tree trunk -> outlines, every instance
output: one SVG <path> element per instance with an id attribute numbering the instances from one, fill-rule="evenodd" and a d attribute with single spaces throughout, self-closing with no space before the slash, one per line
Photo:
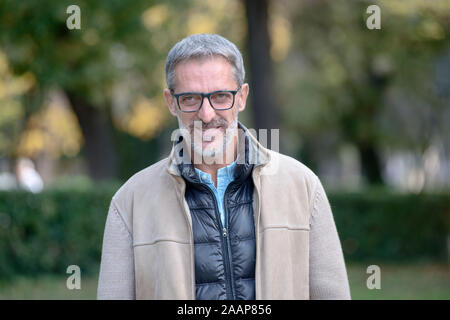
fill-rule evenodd
<path id="1" fill-rule="evenodd" d="M 361 168 L 362 174 L 367 180 L 370 185 L 380 185 L 384 184 L 381 169 L 381 163 L 380 158 L 376 149 L 373 143 L 362 142 L 358 142 L 357 147 L 360 155 L 361 163 Z"/>
<path id="2" fill-rule="evenodd" d="M 73 110 L 78 120 L 84 137 L 85 149 L 88 166 L 89 174 L 93 179 L 97 181 L 117 178 L 118 169 L 117 166 L 117 155 L 116 150 L 112 136 L 112 127 L 110 117 L 107 112 L 91 105 L 75 93 L 67 93 L 70 102 Z"/>
<path id="3" fill-rule="evenodd" d="M 270 40 L 268 30 L 268 0 L 245 0 L 246 11 L 248 23 L 248 44 L 250 71 L 250 88 L 253 113 L 254 129 L 280 129 L 279 112 L 277 105 L 276 92 L 271 56 L 270 58 Z M 270 148 L 270 134 L 268 131 L 268 142 Z"/>

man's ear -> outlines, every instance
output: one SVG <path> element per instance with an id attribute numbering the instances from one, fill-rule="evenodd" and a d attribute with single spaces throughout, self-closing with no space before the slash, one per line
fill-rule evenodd
<path id="1" fill-rule="evenodd" d="M 169 89 L 165 88 L 167 89 L 164 89 L 164 97 L 168 106 L 169 110 L 172 115 L 177 116 L 177 111 L 175 98 L 172 95 Z"/>
<path id="2" fill-rule="evenodd" d="M 238 92 L 239 98 L 239 100 L 238 111 L 241 112 L 245 109 L 246 105 L 246 103 L 249 91 L 249 85 L 246 83 L 244 83 L 241 87 L 241 89 L 239 93 Z"/>

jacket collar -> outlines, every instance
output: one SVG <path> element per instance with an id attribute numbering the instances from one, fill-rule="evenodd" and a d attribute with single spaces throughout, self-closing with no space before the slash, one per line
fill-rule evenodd
<path id="1" fill-rule="evenodd" d="M 237 180 L 245 179 L 252 171 L 255 166 L 263 166 L 268 163 L 270 159 L 270 155 L 267 149 L 263 147 L 251 133 L 242 123 L 238 121 L 238 146 L 237 163 L 235 167 L 234 177 Z M 167 169 L 171 175 L 180 176 L 193 183 L 200 183 L 188 153 L 186 143 L 178 129 L 173 137 L 173 146 L 169 158 Z"/>

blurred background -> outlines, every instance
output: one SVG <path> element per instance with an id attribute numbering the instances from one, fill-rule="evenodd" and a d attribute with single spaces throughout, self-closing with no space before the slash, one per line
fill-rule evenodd
<path id="1" fill-rule="evenodd" d="M 301 161 L 318 175 L 327 191 L 344 252 L 353 299 L 450 299 L 450 1 L 418 1 L 266 0 L 162 1 L 2 0 L 0 8 L 0 299 L 95 299 L 105 219 L 112 195 L 132 175 L 168 155 L 171 147 L 170 134 L 178 125 L 164 103 L 162 92 L 165 87 L 164 66 L 167 53 L 176 42 L 192 33 L 218 33 L 235 43 L 242 50 L 251 91 L 248 106 L 239 119 L 249 128 L 280 128 L 280 151 Z M 366 285 L 368 265 L 379 265 L 381 272 L 381 289 L 369 290 Z M 78 265 L 81 269 L 81 290 L 67 290 L 68 265 Z M 365 10 L 374 3 L 381 9 L 381 29 L 369 30 L 365 21 L 372 15 Z M 72 15 L 65 10 L 75 3 L 81 10 L 80 29 L 69 30 L 65 22 Z"/>

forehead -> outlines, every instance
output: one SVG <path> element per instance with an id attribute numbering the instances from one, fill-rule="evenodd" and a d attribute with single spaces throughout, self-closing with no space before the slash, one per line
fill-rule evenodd
<path id="1" fill-rule="evenodd" d="M 205 57 L 187 60 L 179 63 L 175 68 L 175 76 L 176 92 L 194 91 L 205 92 L 226 89 L 233 90 L 237 84 L 233 76 L 231 65 L 225 58 L 218 56 L 214 57 Z"/>

